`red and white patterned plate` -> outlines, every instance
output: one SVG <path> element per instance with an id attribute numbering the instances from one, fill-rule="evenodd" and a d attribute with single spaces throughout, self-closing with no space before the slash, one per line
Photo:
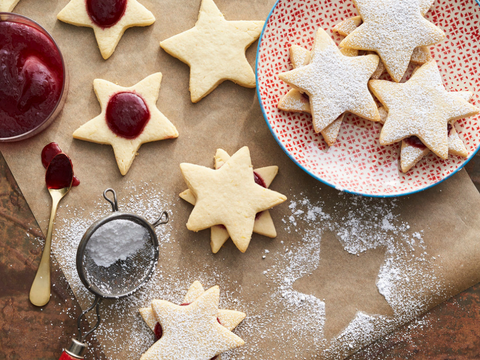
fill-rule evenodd
<path id="1" fill-rule="evenodd" d="M 349 192 L 369 196 L 380 196 L 384 197 L 406 195 L 426 189 L 444 180 L 462 168 L 476 153 L 480 144 L 480 115 L 457 122 L 456 127 L 467 148 L 470 156 L 466 159 L 451 155 L 448 160 L 443 161 L 431 153 L 405 175 L 399 169 L 399 143 L 391 146 L 381 146 L 378 141 L 380 125 L 348 114 L 344 121 L 336 144 L 329 149 L 321 135 L 314 133 L 310 115 L 280 111 L 277 107 L 278 101 L 290 88 L 279 79 L 278 74 L 291 69 L 288 50 L 291 45 L 300 45 L 310 50 L 316 29 L 322 27 L 329 32 L 339 21 L 358 14 L 351 0 L 278 0 L 267 19 L 258 48 L 256 70 L 258 96 L 264 116 L 272 133 L 282 148 L 294 162 L 313 177 L 331 186 Z M 480 106 L 480 19 L 480 6 L 473 0 L 436 0 L 426 17 L 446 32 L 447 40 L 430 48 L 432 53 L 439 66 L 446 88 L 451 91 L 469 90 L 474 93 L 471 103 Z"/>

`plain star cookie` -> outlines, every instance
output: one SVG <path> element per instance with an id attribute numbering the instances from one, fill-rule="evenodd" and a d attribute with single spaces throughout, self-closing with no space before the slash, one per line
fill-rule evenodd
<path id="1" fill-rule="evenodd" d="M 273 238 L 277 235 L 274 224 L 269 211 L 266 210 L 256 214 L 253 232 L 268 237 Z M 263 187 L 268 188 L 278 173 L 278 166 L 269 166 L 253 170 L 254 174 L 255 182 Z M 226 228 L 221 225 L 216 225 L 211 227 L 211 249 L 213 253 L 217 253 L 228 239 L 230 236 Z M 215 156 L 215 169 L 219 169 L 222 165 L 230 159 L 228 153 L 221 149 L 218 149 Z M 195 205 L 196 199 L 193 193 L 189 188 L 180 194 L 181 198 L 193 205 Z"/>
<path id="2" fill-rule="evenodd" d="M 15 7 L 19 1 L 20 0 L 0 0 L 0 12 L 11 12 Z"/>
<path id="3" fill-rule="evenodd" d="M 100 2 L 91 0 L 71 0 L 60 12 L 57 16 L 59 20 L 73 25 L 93 28 L 98 45 L 103 58 L 108 59 L 113 53 L 125 30 L 131 27 L 138 26 L 148 26 L 154 23 L 155 19 L 154 15 L 136 0 L 122 0 L 107 2 L 112 8 L 106 11 L 104 2 Z"/>
<path id="4" fill-rule="evenodd" d="M 218 309 L 217 318 L 218 322 L 232 332 L 238 325 L 246 317 L 245 313 L 239 311 Z M 193 302 L 202 295 L 205 291 L 202 285 L 199 281 L 195 281 L 190 287 L 187 292 L 183 301 L 183 305 L 192 303 Z M 140 314 L 144 320 L 153 332 L 155 332 L 155 329 L 160 325 L 155 317 L 154 312 L 152 306 L 144 308 L 139 309 Z"/>
<path id="5" fill-rule="evenodd" d="M 215 225 L 223 225 L 234 243 L 241 252 L 245 252 L 248 247 L 254 228 L 256 214 L 268 209 L 285 201 L 286 197 L 279 193 L 268 189 L 255 183 L 253 168 L 251 164 L 250 153 L 248 147 L 242 147 L 217 170 L 211 169 L 197 165 L 184 163 L 180 165 L 185 182 L 195 198 L 195 206 L 187 222 L 187 229 L 194 231 L 198 231 L 209 228 Z"/>
<path id="6" fill-rule="evenodd" d="M 94 80 L 94 89 L 102 110 L 98 116 L 84 124 L 73 133 L 73 138 L 103 144 L 108 144 L 112 146 L 119 169 L 122 175 L 126 174 L 131 166 L 141 144 L 149 142 L 179 137 L 175 126 L 156 108 L 156 102 L 158 98 L 162 77 L 162 73 L 154 73 L 131 87 L 122 87 L 108 81 L 99 79 Z"/>
<path id="7" fill-rule="evenodd" d="M 448 135 L 447 130 L 448 124 L 465 117 L 473 116 L 479 112 L 477 108 L 455 93 L 447 92 L 443 85 L 442 79 L 439 70 L 435 61 L 431 61 L 416 70 L 410 79 L 405 83 L 397 83 L 381 80 L 371 80 L 369 84 L 372 91 L 389 113 L 380 134 L 380 145 L 389 145 L 412 136 L 418 137 L 430 150 L 443 159 L 448 159 Z"/>
<path id="8" fill-rule="evenodd" d="M 223 15 L 212 0 L 202 0 L 199 15 L 195 27 L 191 29 L 160 42 L 160 46 L 168 53 L 190 66 L 190 85 L 191 101 L 196 103 L 212 91 L 225 80 L 230 80 L 242 86 L 253 89 L 256 85 L 254 73 L 245 56 L 245 50 L 260 36 L 264 21 L 226 21 Z"/>
<path id="9" fill-rule="evenodd" d="M 308 95 L 311 109 L 313 124 L 315 132 L 320 132 L 332 123 L 341 115 L 347 111 L 369 120 L 380 121 L 378 110 L 374 100 L 368 89 L 368 81 L 378 66 L 379 58 L 375 55 L 370 55 L 355 57 L 344 56 L 329 35 L 322 29 L 318 29 L 316 34 L 310 61 L 308 65 L 290 71 L 279 75 L 280 79 L 299 91 L 304 92 Z"/>
<path id="10" fill-rule="evenodd" d="M 432 45 L 440 42 L 445 39 L 445 34 L 437 27 L 422 16 L 428 10 L 423 0 L 353 0 L 353 1 L 364 23 L 351 33 L 341 42 L 339 46 L 361 50 L 369 50 L 377 52 L 383 61 L 388 72 L 394 81 L 399 82 L 405 73 L 415 48 L 422 46 Z"/>
<path id="11" fill-rule="evenodd" d="M 154 345 L 141 356 L 141 360 L 164 360 L 189 359 L 207 360 L 225 351 L 244 345 L 244 341 L 219 323 L 217 319 L 219 298 L 219 287 L 215 286 L 205 292 L 190 304 L 181 306 L 162 300 L 152 300 L 152 306 L 155 317 L 162 327 L 163 335 Z"/>

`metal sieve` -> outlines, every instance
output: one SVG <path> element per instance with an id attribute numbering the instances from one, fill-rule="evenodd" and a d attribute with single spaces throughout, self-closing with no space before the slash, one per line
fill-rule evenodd
<path id="1" fill-rule="evenodd" d="M 82 359 L 87 346 L 84 342 L 87 336 L 91 334 L 100 324 L 99 304 L 104 299 L 120 299 L 133 293 L 149 280 L 155 268 L 159 257 L 158 240 L 154 228 L 168 222 L 168 213 L 164 211 L 152 225 L 139 215 L 119 212 L 116 193 L 113 189 L 106 189 L 102 196 L 111 204 L 113 213 L 97 221 L 90 226 L 83 236 L 78 247 L 76 261 L 77 269 L 80 279 L 87 289 L 95 295 L 95 299 L 91 306 L 82 312 L 77 321 L 79 333 L 78 339 L 73 339 L 69 348 L 64 350 L 59 360 Z M 138 228 L 142 228 L 143 234 L 142 239 L 136 238 L 135 244 L 131 244 L 134 251 L 125 258 L 121 257 L 117 259 L 111 254 L 106 254 L 114 257 L 112 263 L 108 266 L 98 264 L 91 244 L 103 235 L 106 228 L 120 230 L 119 226 L 126 226 Z M 85 333 L 82 329 L 82 319 L 95 308 L 96 314 L 96 323 Z M 126 236 L 126 232 L 120 231 L 120 236 Z M 109 192 L 113 195 L 113 200 L 108 197 Z M 115 249 L 107 249 L 113 254 Z M 102 245 L 96 244 L 96 249 Z"/>

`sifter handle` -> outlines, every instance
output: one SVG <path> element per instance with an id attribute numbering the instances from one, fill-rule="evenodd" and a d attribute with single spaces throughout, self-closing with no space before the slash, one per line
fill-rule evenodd
<path id="1" fill-rule="evenodd" d="M 83 355 L 87 347 L 87 345 L 75 339 L 72 339 L 71 345 L 68 349 L 64 349 L 59 359 L 60 360 L 73 360 L 84 359 Z"/>
<path id="2" fill-rule="evenodd" d="M 73 360 L 84 359 L 84 357 L 73 357 L 73 356 L 69 354 L 64 350 L 62 353 L 62 354 L 59 359 L 60 360 Z"/>

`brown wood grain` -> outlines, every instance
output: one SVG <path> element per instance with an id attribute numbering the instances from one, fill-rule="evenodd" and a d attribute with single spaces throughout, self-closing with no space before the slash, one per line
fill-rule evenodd
<path id="1" fill-rule="evenodd" d="M 2 155 L 0 155 L 0 359 L 8 360 L 27 359 L 58 359 L 62 348 L 68 346 L 71 339 L 77 332 L 76 319 L 79 314 L 79 307 L 61 271 L 53 258 L 52 283 L 52 297 L 50 303 L 42 308 L 34 307 L 28 300 L 28 293 L 37 268 L 42 248 L 40 242 L 43 236 Z M 429 359 L 454 360 L 480 359 L 480 283 L 437 307 L 411 323 L 400 328 L 352 356 L 349 360 L 374 359 Z M 480 157 L 476 156 L 467 166 L 467 170 L 478 188 L 480 188 Z M 93 337 L 86 359 L 103 359 L 104 357 L 98 344 Z"/>

